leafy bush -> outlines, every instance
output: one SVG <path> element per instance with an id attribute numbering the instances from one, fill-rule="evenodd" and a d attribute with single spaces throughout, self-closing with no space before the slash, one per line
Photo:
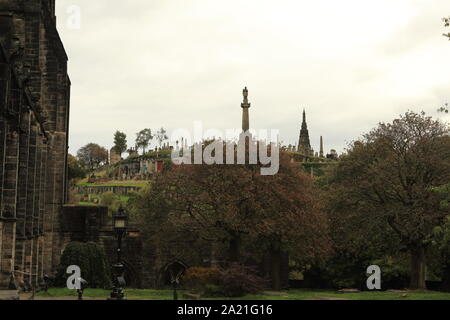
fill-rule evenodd
<path id="1" fill-rule="evenodd" d="M 396 257 L 387 256 L 382 258 L 378 260 L 374 260 L 372 264 L 379 266 L 382 272 L 381 281 L 381 285 L 382 289 L 403 289 L 408 287 L 409 279 L 410 279 L 409 272 L 409 259 L 408 255 L 403 254 L 399 253 Z"/>
<path id="2" fill-rule="evenodd" d="M 110 208 L 116 200 L 117 197 L 116 196 L 113 192 L 106 192 L 102 194 L 100 204 L 103 206 Z"/>
<path id="3" fill-rule="evenodd" d="M 397 257 L 385 256 L 380 259 L 373 259 L 357 257 L 351 257 L 343 253 L 333 257 L 322 263 L 310 266 L 304 271 L 304 288 L 325 289 L 332 288 L 336 289 L 349 288 L 356 288 L 362 290 L 367 290 L 366 281 L 368 277 L 366 273 L 367 267 L 371 265 L 378 265 L 381 269 L 382 274 L 381 279 L 381 284 L 382 290 L 393 289 L 402 289 L 407 287 L 409 279 L 408 257 L 398 252 Z"/>
<path id="4" fill-rule="evenodd" d="M 95 243 L 70 242 L 67 246 L 62 254 L 55 281 L 56 286 L 66 287 L 67 278 L 71 275 L 66 273 L 67 267 L 71 265 L 76 265 L 80 267 L 81 271 L 81 277 L 87 281 L 90 288 L 110 288 L 111 282 L 110 277 L 111 273 L 111 269 L 107 260 L 103 247 Z"/>
<path id="5" fill-rule="evenodd" d="M 229 267 L 221 270 L 220 275 L 220 279 L 219 284 L 223 289 L 224 296 L 229 297 L 240 297 L 246 294 L 254 294 L 260 292 L 264 289 L 265 285 L 265 280 L 260 277 L 256 275 L 256 271 L 252 268 L 244 266 L 237 264 L 233 264 Z"/>
<path id="6" fill-rule="evenodd" d="M 253 268 L 248 267 L 237 264 L 233 264 L 227 268 L 221 269 L 212 267 L 212 268 L 193 267 L 188 269 L 182 278 L 182 282 L 185 288 L 200 291 L 206 296 L 211 297 L 223 296 L 230 297 L 240 297 L 246 294 L 255 293 L 262 291 L 265 285 L 265 280 L 258 276 Z"/>
<path id="7" fill-rule="evenodd" d="M 83 163 L 77 158 L 69 154 L 68 157 L 67 164 L 68 162 L 68 177 L 69 181 L 72 180 L 76 180 L 85 178 L 86 174 L 86 170 L 83 167 Z"/>
<path id="8" fill-rule="evenodd" d="M 185 273 L 182 278 L 182 282 L 184 287 L 188 289 L 202 290 L 208 285 L 216 285 L 219 283 L 220 275 L 220 269 L 213 267 L 208 268 L 200 267 L 192 267 L 187 269 Z"/>
<path id="9" fill-rule="evenodd" d="M 203 295 L 206 297 L 222 297 L 225 295 L 223 287 L 218 285 L 208 284 L 204 287 L 203 291 Z"/>
<path id="10" fill-rule="evenodd" d="M 371 263 L 365 259 L 358 257 L 352 257 L 346 254 L 342 253 L 340 255 L 336 255 L 325 261 L 309 266 L 304 271 L 304 287 L 316 289 L 325 289 L 332 288 L 336 289 L 349 288 L 353 288 L 364 289 L 367 277 L 365 273 L 366 269 Z"/>

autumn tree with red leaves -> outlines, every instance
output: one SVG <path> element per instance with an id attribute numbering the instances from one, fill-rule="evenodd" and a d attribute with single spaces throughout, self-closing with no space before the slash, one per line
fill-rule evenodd
<path id="1" fill-rule="evenodd" d="M 319 195 L 311 178 L 302 171 L 299 164 L 291 163 L 290 158 L 285 152 L 280 153 L 280 168 L 278 174 L 265 176 L 260 174 L 261 165 L 205 165 L 187 165 L 175 166 L 158 176 L 147 193 L 142 196 L 141 205 L 148 210 L 141 210 L 141 217 L 143 225 L 155 224 L 153 217 L 156 212 L 166 212 L 167 221 L 178 221 L 175 225 L 179 228 L 190 228 L 204 239 L 228 243 L 228 262 L 241 262 L 241 250 L 244 239 L 251 239 L 270 253 L 272 285 L 273 289 L 281 289 L 281 277 L 280 270 L 282 253 L 288 253 L 293 257 L 299 257 L 303 259 L 313 259 L 323 256 L 329 248 L 327 233 L 327 220 L 321 209 Z"/>

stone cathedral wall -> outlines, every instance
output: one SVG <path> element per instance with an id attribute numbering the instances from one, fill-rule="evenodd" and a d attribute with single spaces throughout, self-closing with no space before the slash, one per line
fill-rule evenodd
<path id="1" fill-rule="evenodd" d="M 0 288 L 40 286 L 44 274 L 52 274 L 58 264 L 63 245 L 63 241 L 60 235 L 60 220 L 62 207 L 67 198 L 67 158 L 69 118 L 70 81 L 67 72 L 67 56 L 56 29 L 55 0 L 0 0 Z"/>

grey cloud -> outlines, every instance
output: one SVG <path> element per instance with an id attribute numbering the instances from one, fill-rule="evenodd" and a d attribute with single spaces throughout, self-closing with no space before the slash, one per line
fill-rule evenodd
<path id="1" fill-rule="evenodd" d="M 301 108 L 306 107 L 313 149 L 318 149 L 320 135 L 324 136 L 326 149 L 342 151 L 348 141 L 356 138 L 381 121 L 387 121 L 410 108 L 421 107 L 431 111 L 444 100 L 450 81 L 441 75 L 422 80 L 416 78 L 422 73 L 435 74 L 438 65 L 442 74 L 449 75 L 448 55 L 450 46 L 441 36 L 440 17 L 450 10 L 450 5 L 446 0 L 398 1 L 395 5 L 388 1 L 367 2 L 367 8 L 361 1 L 351 0 L 344 2 L 325 1 L 261 0 L 235 1 L 188 0 L 184 1 L 152 0 L 113 1 L 109 0 L 59 0 L 57 9 L 59 29 L 70 59 L 69 68 L 72 84 L 70 152 L 75 153 L 78 148 L 91 141 L 111 147 L 113 132 L 118 129 L 127 132 L 129 142 L 133 142 L 136 132 L 145 127 L 173 130 L 182 127 L 191 129 L 193 120 L 202 120 L 206 127 L 222 129 L 239 127 L 241 119 L 241 91 L 244 86 L 249 86 L 252 107 L 250 111 L 251 125 L 256 128 L 281 129 L 281 140 L 288 144 L 297 143 L 301 118 Z M 73 4 L 80 5 L 82 12 L 81 30 L 71 30 L 66 27 L 66 7 Z M 404 28 L 395 27 L 393 9 L 401 17 L 403 9 L 419 10 Z M 370 22 L 389 29 L 379 33 L 375 25 L 364 26 L 365 15 L 373 10 L 386 15 Z M 423 68 L 405 73 L 405 60 Z M 360 37 L 365 26 L 374 39 Z"/>
<path id="2" fill-rule="evenodd" d="M 441 20 L 450 10 L 450 4 L 439 1 L 427 1 L 422 3 L 417 7 L 418 12 L 414 18 L 409 21 L 406 25 L 396 32 L 395 32 L 381 45 L 380 49 L 384 54 L 391 55 L 400 55 L 425 45 L 432 40 L 438 38 L 442 38 L 442 33 L 440 29 L 443 29 L 443 24 Z M 447 11 L 444 10 L 446 6 Z"/>

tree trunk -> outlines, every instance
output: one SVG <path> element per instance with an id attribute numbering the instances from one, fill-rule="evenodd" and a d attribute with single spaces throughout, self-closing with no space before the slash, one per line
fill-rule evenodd
<path id="1" fill-rule="evenodd" d="M 240 236 L 236 236 L 232 237 L 229 243 L 229 261 L 232 263 L 238 263 L 240 259 L 240 251 L 241 241 Z"/>
<path id="2" fill-rule="evenodd" d="M 270 265 L 271 267 L 270 274 L 271 272 L 272 289 L 277 291 L 281 290 L 281 252 L 280 250 L 275 248 L 271 248 L 270 253 Z"/>
<path id="3" fill-rule="evenodd" d="M 415 246 L 410 249 L 411 259 L 411 268 L 410 289 L 418 289 L 422 290 L 426 289 L 425 280 L 426 263 L 425 256 L 425 247 L 418 245 L 420 246 Z"/>
<path id="4" fill-rule="evenodd" d="M 443 281 L 440 289 L 443 291 L 448 292 L 450 292 L 450 264 L 446 264 L 443 271 Z"/>

